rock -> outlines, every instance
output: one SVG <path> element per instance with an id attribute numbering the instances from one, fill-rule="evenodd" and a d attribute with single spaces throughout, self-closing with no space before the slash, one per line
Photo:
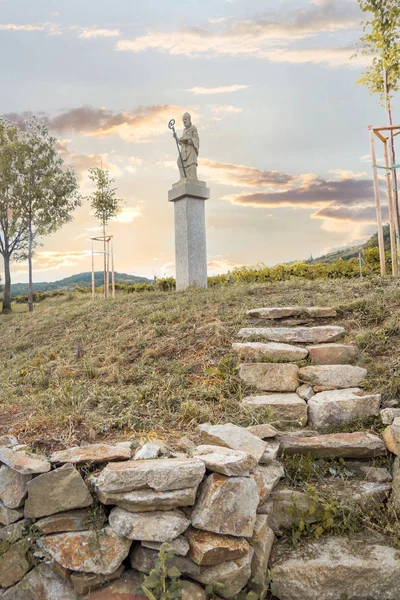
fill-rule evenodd
<path id="1" fill-rule="evenodd" d="M 86 485 L 78 471 L 70 464 L 65 465 L 49 473 L 43 474 L 28 482 L 28 498 L 25 504 L 25 517 L 32 518 L 37 518 L 52 515 L 57 513 L 75 509 L 88 507 L 93 504 L 93 499 Z"/>
<path id="2" fill-rule="evenodd" d="M 275 460 L 271 460 L 268 465 L 259 465 L 252 476 L 256 483 L 259 493 L 260 503 L 263 503 L 271 493 L 274 488 L 280 480 L 284 476 L 285 472 L 281 463 Z"/>
<path id="3" fill-rule="evenodd" d="M 308 401 L 314 396 L 314 392 L 312 387 L 306 384 L 304 384 L 297 388 L 296 392 L 303 400 Z"/>
<path id="4" fill-rule="evenodd" d="M 279 427 L 291 426 L 304 427 L 307 423 L 307 403 L 294 393 L 282 393 L 278 394 L 271 394 L 245 397 L 242 401 L 243 405 L 249 408 L 266 411 L 269 420 Z"/>
<path id="5" fill-rule="evenodd" d="M 65 568 L 74 571 L 108 575 L 112 573 L 118 568 L 129 553 L 131 541 L 123 537 L 118 536 L 110 526 L 102 529 L 78 532 L 71 532 L 51 535 L 40 538 L 37 542 L 38 547 L 47 555 Z"/>
<path id="6" fill-rule="evenodd" d="M 189 551 L 189 544 L 186 538 L 182 535 L 168 542 L 169 546 L 173 549 L 178 556 L 186 556 Z M 162 542 L 158 542 L 142 541 L 141 543 L 143 547 L 159 551 L 163 544 Z"/>
<path id="7" fill-rule="evenodd" d="M 261 391 L 278 392 L 292 392 L 296 390 L 299 385 L 298 378 L 299 369 L 296 365 L 288 363 L 281 364 L 277 363 L 244 363 L 239 366 L 239 377 L 243 380 L 245 384 L 252 386 Z"/>
<path id="8" fill-rule="evenodd" d="M 45 457 L 37 454 L 30 454 L 22 450 L 18 451 L 13 448 L 0 447 L 0 461 L 12 469 L 23 475 L 28 475 L 44 473 L 50 471 L 51 465 Z"/>
<path id="9" fill-rule="evenodd" d="M 222 563 L 217 565 L 206 567 L 202 567 L 199 575 L 192 577 L 204 585 L 220 583 L 224 586 L 217 593 L 223 598 L 234 598 L 244 588 L 251 575 L 251 567 L 253 552 L 252 547 L 249 553 L 243 558 Z"/>
<path id="10" fill-rule="evenodd" d="M 76 592 L 80 595 L 84 595 L 100 587 L 106 583 L 108 583 L 120 578 L 123 574 L 125 570 L 124 565 L 121 565 L 115 572 L 108 575 L 99 575 L 88 573 L 71 573 L 71 582 Z"/>
<path id="11" fill-rule="evenodd" d="M 245 338 L 257 336 L 269 341 L 288 343 L 292 343 L 315 344 L 327 342 L 333 342 L 343 337 L 346 332 L 343 327 L 335 326 L 319 326 L 315 327 L 280 327 L 258 328 L 244 328 L 239 331 L 238 337 Z"/>
<path id="12" fill-rule="evenodd" d="M 394 408 L 399 407 L 399 400 L 395 399 L 387 399 L 382 402 L 384 408 Z"/>
<path id="13" fill-rule="evenodd" d="M 100 443 L 98 444 L 92 444 L 84 446 L 72 447 L 66 450 L 55 452 L 51 455 L 50 460 L 53 463 L 57 463 L 61 464 L 66 463 L 78 464 L 86 462 L 97 463 L 102 463 L 107 461 L 120 460 L 127 460 L 131 458 L 131 445 L 128 443 L 114 446 Z"/>
<path id="14" fill-rule="evenodd" d="M 292 512 L 295 505 L 297 514 L 307 514 L 309 509 L 309 500 L 307 494 L 303 491 L 279 487 L 273 491 L 269 499 L 258 508 L 258 513 L 268 516 L 268 523 L 271 529 L 277 534 L 282 535 L 283 531 L 291 528 L 299 517 Z M 315 513 L 303 519 L 308 523 L 314 523 L 316 519 Z"/>
<path id="15" fill-rule="evenodd" d="M 272 342 L 268 343 L 252 342 L 248 342 L 244 343 L 236 343 L 232 344 L 232 348 L 241 358 L 259 361 L 266 361 L 286 363 L 287 362 L 295 362 L 304 359 L 308 356 L 308 352 L 306 349 L 287 344 Z"/>
<path id="16" fill-rule="evenodd" d="M 400 457 L 400 418 L 398 417 L 394 419 L 392 424 L 387 427 L 384 431 L 382 435 L 387 449 L 394 454 Z"/>
<path id="17" fill-rule="evenodd" d="M 277 440 L 278 439 L 279 440 L 282 436 L 298 438 L 315 437 L 319 436 L 320 432 L 310 429 L 300 429 L 298 430 L 294 430 L 282 432 L 279 432 Z"/>
<path id="18" fill-rule="evenodd" d="M 30 554 L 31 544 L 26 540 L 21 539 L 15 543 L 5 552 L 0 554 L 0 587 L 6 588 L 14 585 L 20 581 L 24 575 L 33 567 L 31 552 Z"/>
<path id="19" fill-rule="evenodd" d="M 159 491 L 179 490 L 184 488 L 197 487 L 203 478 L 205 471 L 204 463 L 198 459 L 186 458 L 178 458 L 176 459 L 159 459 L 153 460 L 131 461 L 120 463 L 112 463 L 106 466 L 100 474 L 96 481 L 97 488 L 103 492 L 122 492 L 146 489 L 152 489 Z"/>
<path id="20" fill-rule="evenodd" d="M 192 582 L 183 580 L 182 583 L 182 600 L 206 600 L 206 594 L 204 589 L 199 585 Z"/>
<path id="21" fill-rule="evenodd" d="M 5 525 L 9 525 L 18 521 L 23 518 L 23 510 L 15 510 L 7 508 L 0 500 L 0 524 Z"/>
<path id="22" fill-rule="evenodd" d="M 0 529 L 0 548 L 1 546 L 1 542 L 6 542 L 9 544 L 13 544 L 17 541 L 23 537 L 27 535 L 31 521 L 28 519 L 24 519 L 17 522 L 6 526 Z"/>
<path id="23" fill-rule="evenodd" d="M 367 374 L 367 370 L 362 368 L 350 365 L 323 365 L 319 366 L 310 366 L 299 369 L 299 379 L 314 386 L 318 386 L 338 388 L 353 388 L 358 386 L 364 381 Z"/>
<path id="24" fill-rule="evenodd" d="M 247 313 L 251 318 L 270 319 L 278 319 L 294 317 L 321 318 L 333 318 L 337 316 L 337 311 L 331 307 L 306 307 L 296 306 L 294 307 L 273 307 L 254 309 L 249 310 Z"/>
<path id="25" fill-rule="evenodd" d="M 6 591 L 1 598 L 1 600 L 78 600 L 78 596 L 74 590 L 71 583 L 63 578 L 49 565 L 41 564 L 32 570 L 17 584 Z"/>
<path id="26" fill-rule="evenodd" d="M 351 422 L 355 420 L 365 420 L 371 417 L 379 414 L 379 410 L 381 399 L 381 395 L 362 395 L 362 391 L 359 387 L 358 388 L 342 389 L 318 393 L 308 402 L 309 418 L 310 425 L 319 429 L 332 425 L 342 424 Z"/>
<path id="27" fill-rule="evenodd" d="M 314 437 L 300 438 L 295 438 L 288 436 L 282 436 L 280 439 L 282 454 L 290 456 L 297 454 L 307 454 L 316 458 L 370 458 L 378 456 L 382 456 L 386 454 L 385 444 L 378 436 L 368 433 L 361 432 L 351 433 L 327 434 Z"/>
<path id="28" fill-rule="evenodd" d="M 396 510 L 400 512 L 400 461 L 397 456 L 393 465 L 393 473 L 392 494 L 391 499 L 393 503 Z"/>
<path id="29" fill-rule="evenodd" d="M 142 545 L 134 545 L 130 555 L 130 562 L 132 567 L 144 573 L 149 574 L 154 567 L 155 560 L 157 559 L 158 555 L 157 551 L 147 548 Z M 174 556 L 169 563 L 172 566 L 176 566 L 182 574 L 195 579 L 200 575 L 201 567 L 195 563 L 188 557 Z"/>
<path id="30" fill-rule="evenodd" d="M 146 443 L 140 448 L 136 452 L 134 456 L 134 460 L 144 460 L 155 459 L 161 454 L 161 449 L 159 445 L 151 443 Z"/>
<path id="31" fill-rule="evenodd" d="M 264 452 L 266 444 L 259 438 L 253 435 L 244 428 L 229 423 L 224 425 L 215 425 L 203 424 L 198 427 L 203 443 L 213 445 L 225 447 L 244 452 L 250 454 L 258 461 Z"/>
<path id="32" fill-rule="evenodd" d="M 109 585 L 100 589 L 94 591 L 82 598 L 84 600 L 146 600 L 147 596 L 136 591 L 143 581 L 143 575 L 137 571 L 133 570 L 129 570 L 124 573 L 121 578 L 118 579 Z"/>
<path id="33" fill-rule="evenodd" d="M 358 349 L 355 345 L 338 344 L 332 343 L 334 344 L 322 344 L 314 346 L 308 346 L 307 348 L 312 362 L 316 365 L 333 365 L 346 364 L 350 363 L 358 357 Z"/>
<path id="34" fill-rule="evenodd" d="M 273 441 L 269 441 L 265 451 L 264 452 L 259 462 L 261 464 L 270 464 L 272 460 L 273 462 L 279 454 L 280 444 L 279 440 L 271 440 Z"/>
<path id="35" fill-rule="evenodd" d="M 193 455 L 203 461 L 207 469 L 214 472 L 229 476 L 248 476 L 257 466 L 257 461 L 253 455 L 240 451 L 225 447 L 208 445 L 197 446 Z"/>
<path id="36" fill-rule="evenodd" d="M 192 487 L 179 490 L 164 491 L 160 492 L 148 489 L 129 492 L 115 493 L 104 493 L 98 490 L 98 497 L 103 504 L 110 505 L 114 505 L 132 512 L 147 512 L 172 509 L 185 506 L 193 506 L 196 498 L 197 487 Z"/>
<path id="37" fill-rule="evenodd" d="M 5 465 L 0 467 L 0 499 L 7 508 L 14 509 L 18 508 L 22 506 L 27 495 L 27 483 L 33 477 L 30 475 L 23 475 L 17 471 L 14 470 Z"/>
<path id="38" fill-rule="evenodd" d="M 254 552 L 251 567 L 251 587 L 260 594 L 262 593 L 267 574 L 270 555 L 275 539 L 275 535 L 268 523 L 268 515 L 258 514 L 255 525 L 253 536 L 250 541 Z"/>
<path id="39" fill-rule="evenodd" d="M 252 537 L 257 507 L 259 503 L 259 496 L 257 486 L 254 480 L 250 478 L 240 477 L 229 478 L 218 474 L 211 474 L 205 479 L 200 488 L 199 496 L 192 514 L 192 525 L 196 528 L 216 533 L 231 535 L 239 537 Z"/>
<path id="40" fill-rule="evenodd" d="M 380 413 L 381 419 L 383 424 L 386 425 L 390 425 L 393 423 L 394 419 L 400 417 L 400 408 L 386 408 L 380 411 Z"/>
<path id="41" fill-rule="evenodd" d="M 123 536 L 131 540 L 142 540 L 160 542 L 165 542 L 173 540 L 184 532 L 191 523 L 180 510 L 170 511 L 146 513 L 131 513 L 120 508 L 116 507 L 110 512 L 109 521 L 112 528 L 118 535 Z"/>
<path id="42" fill-rule="evenodd" d="M 356 538 L 338 537 L 323 537 L 318 540 L 307 541 L 295 548 L 289 548 L 284 545 L 276 545 L 272 552 L 271 567 L 274 576 L 273 581 L 277 587 L 280 600 L 336 600 L 340 598 L 394 600 L 400 585 L 400 562 L 398 558 L 398 550 L 383 539 L 378 541 L 369 533 Z"/>
<path id="43" fill-rule="evenodd" d="M 99 511 L 97 515 L 90 509 L 79 509 L 60 513 L 45 517 L 36 521 L 35 525 L 42 534 L 46 534 L 74 531 L 83 531 L 89 529 L 94 526 L 98 527 L 104 524 L 106 518 L 104 514 Z"/>
<path id="44" fill-rule="evenodd" d="M 244 539 L 231 536 L 223 536 L 208 532 L 191 528 L 184 534 L 189 543 L 190 549 L 190 558 L 197 564 L 201 566 L 209 566 L 219 564 L 231 560 L 235 560 L 246 556 L 250 551 L 249 543 Z"/>
<path id="45" fill-rule="evenodd" d="M 383 483 L 387 483 L 392 481 L 392 476 L 388 470 L 388 469 L 380 467 L 376 467 L 371 464 L 363 462 L 357 461 L 346 461 L 346 468 L 355 473 L 362 476 L 367 480 L 372 482 Z"/>
<path id="46" fill-rule="evenodd" d="M 245 428 L 253 435 L 262 439 L 270 438 L 274 438 L 278 434 L 278 430 L 274 427 L 267 423 L 263 423 L 265 424 L 260 424 L 252 426 Z"/>
<path id="47" fill-rule="evenodd" d="M 11 435 L 2 435 L 4 436 L 0 436 L 0 448 L 3 447 L 10 448 L 8 447 L 13 447 L 18 445 L 18 439 Z"/>

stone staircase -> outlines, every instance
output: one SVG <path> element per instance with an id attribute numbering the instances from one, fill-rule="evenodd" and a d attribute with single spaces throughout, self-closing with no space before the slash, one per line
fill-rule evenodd
<path id="1" fill-rule="evenodd" d="M 238 334 L 241 341 L 232 344 L 233 351 L 240 357 L 239 375 L 244 384 L 254 389 L 254 393 L 243 398 L 243 405 L 255 415 L 260 424 L 247 429 L 267 442 L 264 462 L 279 470 L 280 462 L 307 457 L 314 461 L 340 459 L 346 474 L 345 479 L 333 476 L 316 485 L 317 491 L 311 500 L 311 504 L 318 504 L 310 510 L 310 496 L 306 491 L 307 483 L 297 488 L 277 482 L 263 504 L 259 506 L 258 513 L 268 515 L 268 524 L 276 536 L 269 561 L 269 566 L 280 600 L 395 600 L 400 595 L 399 552 L 392 539 L 361 530 L 356 536 L 328 536 L 304 541 L 298 547 L 289 545 L 284 536 L 301 516 L 309 524 L 317 520 L 319 496 L 352 502 L 365 512 L 383 505 L 389 500 L 400 512 L 400 477 L 399 458 L 395 461 L 392 474 L 387 466 L 375 466 L 380 457 L 387 457 L 387 449 L 400 456 L 400 419 L 395 418 L 400 410 L 396 408 L 381 409 L 381 395 L 362 391 L 368 370 L 355 365 L 360 358 L 358 348 L 346 340 L 346 329 L 334 324 L 336 309 L 328 307 L 273 307 L 250 310 L 248 314 L 251 327 L 241 329 Z M 382 437 L 366 431 L 345 432 L 349 424 L 357 422 L 360 427 L 381 413 L 382 424 L 388 425 Z"/>

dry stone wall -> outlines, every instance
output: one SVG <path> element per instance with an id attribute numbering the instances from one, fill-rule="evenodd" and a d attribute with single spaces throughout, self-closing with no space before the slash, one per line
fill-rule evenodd
<path id="1" fill-rule="evenodd" d="M 242 330 L 238 337 L 258 340 L 232 344 L 242 362 L 238 375 L 255 390 L 242 401 L 258 417 L 258 424 L 245 428 L 230 424 L 198 426 L 201 445 L 192 445 L 185 453 L 169 450 L 164 444 L 148 443 L 133 451 L 131 443 L 85 445 L 56 452 L 47 457 L 32 452 L 11 436 L 0 437 L 0 600 L 145 600 L 138 590 L 145 576 L 150 573 L 162 544 L 168 542 L 176 552 L 173 561 L 185 580 L 181 600 L 206 600 L 205 586 L 223 583 L 218 593 L 221 598 L 235 598 L 246 585 L 260 593 L 269 569 L 273 573 L 274 589 L 281 600 L 397 599 L 400 586 L 400 554 L 389 539 L 364 533 L 354 537 L 332 536 L 306 542 L 296 548 L 286 546 L 283 535 L 295 524 L 294 506 L 307 510 L 309 500 L 304 490 L 291 488 L 282 482 L 286 472 L 279 457 L 308 455 L 313 458 L 341 458 L 354 476 L 350 481 L 325 481 L 324 491 L 339 498 L 349 496 L 365 511 L 386 501 L 389 496 L 400 511 L 400 469 L 397 457 L 392 472 L 373 463 L 389 451 L 400 456 L 400 418 L 394 405 L 381 411 L 382 422 L 386 427 L 383 437 L 364 431 L 349 433 L 325 433 L 326 427 L 377 416 L 382 407 L 379 394 L 365 394 L 361 388 L 367 372 L 356 365 L 358 351 L 352 344 L 337 342 L 345 336 L 345 329 L 331 323 L 337 313 L 331 308 L 284 307 L 250 310 L 249 318 L 267 326 Z M 315 521 L 315 514 L 309 514 L 308 523 Z"/>

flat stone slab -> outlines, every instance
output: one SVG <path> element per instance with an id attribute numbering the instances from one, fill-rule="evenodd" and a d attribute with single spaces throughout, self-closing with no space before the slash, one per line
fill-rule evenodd
<path id="1" fill-rule="evenodd" d="M 259 491 L 260 503 L 265 502 L 272 492 L 273 490 L 285 473 L 283 466 L 279 461 L 272 460 L 267 464 L 260 464 L 252 475 L 252 476 L 256 483 Z"/>
<path id="2" fill-rule="evenodd" d="M 261 465 L 266 464 L 268 465 L 278 457 L 280 447 L 280 443 L 278 439 L 273 439 L 268 442 L 266 449 L 263 454 L 259 462 Z"/>
<path id="3" fill-rule="evenodd" d="M 275 438 L 278 433 L 277 429 L 271 425 L 266 423 L 256 425 L 245 428 L 251 433 L 257 437 L 264 439 Z"/>
<path id="4" fill-rule="evenodd" d="M 318 326 L 316 327 L 298 327 L 288 328 L 280 327 L 258 328 L 244 328 L 239 331 L 238 337 L 243 338 L 247 338 L 257 336 L 269 341 L 276 342 L 291 343 L 314 344 L 332 342 L 339 340 L 344 336 L 346 332 L 344 328 L 339 326 Z"/>
<path id="5" fill-rule="evenodd" d="M 4 447 L 0 447 L 0 462 L 6 465 L 10 468 L 24 475 L 39 474 L 48 472 L 51 468 L 51 464 L 44 456 L 26 453 L 24 450 L 16 450 L 12 448 Z"/>
<path id="6" fill-rule="evenodd" d="M 304 454 L 319 458 L 370 458 L 378 456 L 382 456 L 386 454 L 386 448 L 382 439 L 375 435 L 363 432 L 356 432 L 354 433 L 347 433 L 329 434 L 303 438 L 286 436 L 280 437 L 281 453 L 290 456 L 297 454 Z"/>
<path id="7" fill-rule="evenodd" d="M 31 544 L 25 539 L 21 539 L 15 543 L 7 550 L 3 553 L 0 554 L 0 589 L 12 586 L 19 582 L 22 578 L 33 566 L 32 560 L 32 556 L 30 552 L 31 548 Z"/>
<path id="8" fill-rule="evenodd" d="M 391 425 L 388 426 L 384 431 L 382 435 L 386 446 L 389 451 L 398 456 L 400 456 L 400 418 L 396 417 Z"/>
<path id="9" fill-rule="evenodd" d="M 389 470 L 385 468 L 381 467 L 377 467 L 367 462 L 361 461 L 346 461 L 346 468 L 361 476 L 366 480 L 370 482 L 384 483 L 388 483 L 392 481 L 392 476 Z"/>
<path id="10" fill-rule="evenodd" d="M 122 576 L 108 585 L 96 590 L 92 591 L 88 595 L 83 597 L 82 600 L 147 600 L 147 597 L 143 594 L 137 593 L 136 591 L 143 581 L 143 575 L 135 570 L 129 570 L 122 574 Z M 113 574 L 110 574 L 109 580 L 113 580 Z"/>
<path id="11" fill-rule="evenodd" d="M 107 465 L 96 479 L 96 485 L 101 492 L 122 492 L 146 489 L 152 489 L 158 491 L 176 490 L 198 486 L 202 480 L 205 472 L 205 467 L 203 462 L 197 459 L 187 458 L 178 458 L 174 459 L 164 459 L 129 461 L 118 463 L 111 463 Z"/>
<path id="12" fill-rule="evenodd" d="M 360 367 L 349 365 L 320 365 L 318 366 L 311 366 L 300 368 L 298 375 L 300 380 L 313 386 L 320 386 L 330 388 L 353 388 L 359 386 L 365 379 L 367 375 L 367 370 Z"/>
<path id="13" fill-rule="evenodd" d="M 168 544 L 175 552 L 179 556 L 186 556 L 189 551 L 189 544 L 186 538 L 182 535 L 168 542 Z M 143 540 L 141 543 L 143 547 L 159 551 L 162 545 L 162 542 L 152 542 Z"/>
<path id="14" fill-rule="evenodd" d="M 40 538 L 37 542 L 38 547 L 42 550 L 52 559 L 59 563 L 63 567 L 74 571 L 108 575 L 114 572 L 128 555 L 131 545 L 131 540 L 116 534 L 110 526 L 103 529 L 78 532 L 72 532 L 56 534 Z"/>
<path id="15" fill-rule="evenodd" d="M 258 461 L 261 457 L 265 449 L 266 444 L 259 438 L 253 435 L 244 428 L 229 423 L 222 425 L 215 425 L 203 424 L 198 427 L 202 441 L 205 444 L 220 446 L 229 448 L 250 454 Z"/>
<path id="16" fill-rule="evenodd" d="M 107 575 L 99 575 L 87 573 L 72 573 L 70 578 L 76 592 L 80 595 L 84 595 L 95 589 L 100 587 L 105 584 L 120 578 L 123 574 L 125 570 L 124 565 L 121 565 L 114 573 Z"/>
<path id="17" fill-rule="evenodd" d="M 0 499 L 7 508 L 14 509 L 21 507 L 23 504 L 28 492 L 27 484 L 33 476 L 31 475 L 24 475 L 12 469 L 5 465 L 0 466 Z"/>
<path id="18" fill-rule="evenodd" d="M 41 563 L 35 568 L 28 572 L 22 580 L 14 586 L 9 588 L 0 596 L 1 600 L 78 600 L 78 597 L 71 584 L 67 579 L 62 578 L 52 566 Z M 107 600 L 111 600 L 110 596 Z"/>
<path id="19" fill-rule="evenodd" d="M 309 424 L 313 427 L 320 429 L 328 426 L 351 422 L 355 420 L 363 420 L 379 414 L 381 395 L 363 395 L 363 391 L 359 388 L 352 388 L 348 389 L 342 389 L 318 393 L 311 398 L 308 403 L 309 417 Z"/>
<path id="20" fill-rule="evenodd" d="M 293 307 L 270 307 L 254 309 L 249 310 L 247 313 L 250 317 L 266 319 L 278 319 L 294 317 L 306 318 L 333 318 L 337 316 L 337 311 L 331 307 L 316 307 L 318 306 L 308 307 L 295 306 Z"/>
<path id="21" fill-rule="evenodd" d="M 387 425 L 391 425 L 393 422 L 395 418 L 400 417 L 400 408 L 385 408 L 380 411 L 381 421 L 382 419 L 382 424 Z"/>
<path id="22" fill-rule="evenodd" d="M 77 510 L 68 511 L 42 518 L 36 521 L 35 526 L 41 533 L 46 535 L 54 533 L 58 533 L 72 531 L 83 531 L 89 529 L 94 526 L 94 521 L 96 521 L 96 527 L 100 523 L 104 523 L 106 519 L 99 514 L 94 515 L 93 511 L 89 509 L 79 509 Z"/>
<path id="23" fill-rule="evenodd" d="M 308 416 L 307 403 L 295 393 L 278 393 L 255 396 L 251 396 L 245 397 L 242 401 L 243 405 L 253 409 L 266 411 L 268 415 L 268 420 L 278 427 L 287 426 L 304 427 L 307 423 Z"/>
<path id="24" fill-rule="evenodd" d="M 60 463 L 58 464 L 69 463 L 78 464 L 88 462 L 95 463 L 99 463 L 116 460 L 129 460 L 132 454 L 131 447 L 130 442 L 114 446 L 106 444 L 94 444 L 76 447 L 72 447 L 63 451 L 54 452 L 50 458 L 51 463 Z"/>
<path id="25" fill-rule="evenodd" d="M 266 515 L 258 514 L 257 517 L 253 536 L 250 541 L 254 551 L 251 568 L 252 588 L 261 595 L 264 591 L 265 574 L 268 572 L 268 568 L 269 560 L 273 545 L 275 541 L 275 535 L 268 523 L 268 516 Z"/>
<path id="26" fill-rule="evenodd" d="M 16 522 L 23 518 L 23 509 L 8 509 L 0 500 L 0 525 L 7 526 Z"/>
<path id="27" fill-rule="evenodd" d="M 151 489 L 137 490 L 129 492 L 117 492 L 117 493 L 97 491 L 98 496 L 101 502 L 106 505 L 114 505 L 132 512 L 149 512 L 163 510 L 169 510 L 180 507 L 189 506 L 193 506 L 196 500 L 197 486 L 189 488 L 184 488 L 179 490 L 157 491 Z"/>
<path id="28" fill-rule="evenodd" d="M 112 528 L 118 535 L 133 540 L 142 540 L 158 542 L 167 542 L 172 540 L 181 535 L 189 526 L 190 522 L 180 510 L 171 511 L 146 513 L 132 513 L 118 507 L 111 510 L 109 521 Z"/>
<path id="29" fill-rule="evenodd" d="M 192 514 L 192 524 L 195 528 L 225 535 L 232 535 L 236 537 L 249 537 L 253 536 L 253 530 L 256 517 L 256 512 L 259 502 L 259 495 L 257 485 L 253 479 L 248 477 L 228 477 L 217 474 L 212 474 L 205 479 L 200 488 L 199 496 Z"/>
<path id="30" fill-rule="evenodd" d="M 277 587 L 280 600 L 336 600 L 340 598 L 361 599 L 395 600 L 397 592 L 400 587 L 400 562 L 398 558 L 398 549 L 391 546 L 388 540 L 378 540 L 372 535 L 366 534 L 356 538 L 338 537 L 322 537 L 318 540 L 307 541 L 295 548 L 277 544 L 272 551 L 270 567 L 274 575 L 274 583 Z"/>
<path id="31" fill-rule="evenodd" d="M 308 350 L 293 345 L 273 342 L 266 343 L 256 342 L 247 342 L 245 343 L 233 343 L 232 348 L 240 357 L 245 359 L 260 360 L 275 362 L 295 362 L 304 359 L 308 356 Z"/>
<path id="32" fill-rule="evenodd" d="M 334 343 L 330 344 L 322 344 L 314 346 L 306 346 L 312 361 L 315 365 L 330 365 L 347 364 L 356 359 L 359 353 L 358 349 L 356 346 L 348 344 L 337 344 Z"/>
<path id="33" fill-rule="evenodd" d="M 205 586 L 220 583 L 224 586 L 218 590 L 218 595 L 226 599 L 236 598 L 238 593 L 244 588 L 251 575 L 251 567 L 253 554 L 253 550 L 251 547 L 249 552 L 244 558 L 229 561 L 216 565 L 205 567 L 201 567 L 200 574 L 192 577 Z"/>
<path id="34" fill-rule="evenodd" d="M 36 518 L 43 517 L 70 510 L 89 507 L 93 503 L 93 499 L 83 479 L 76 469 L 70 464 L 65 464 L 64 466 L 50 472 L 42 474 L 28 482 L 28 497 L 25 503 L 24 513 L 26 518 Z"/>
<path id="35" fill-rule="evenodd" d="M 298 366 L 290 363 L 281 364 L 275 363 L 247 363 L 239 365 L 239 377 L 248 385 L 252 386 L 261 391 L 278 392 L 295 392 L 299 385 L 298 374 L 299 370 Z"/>
<path id="36" fill-rule="evenodd" d="M 161 452 L 161 448 L 159 445 L 151 443 L 146 443 L 137 450 L 134 456 L 134 460 L 144 460 L 155 459 L 159 456 Z"/>
<path id="37" fill-rule="evenodd" d="M 257 466 L 257 460 L 249 453 L 219 446 L 209 445 L 203 445 L 197 447 L 194 451 L 193 455 L 203 461 L 207 469 L 214 472 L 229 476 L 248 476 Z"/>
<path id="38" fill-rule="evenodd" d="M 201 566 L 209 566 L 219 564 L 231 560 L 239 559 L 249 554 L 250 550 L 249 543 L 243 538 L 239 538 L 231 536 L 224 536 L 209 532 L 191 528 L 184 534 L 190 546 L 189 556 L 195 563 Z"/>

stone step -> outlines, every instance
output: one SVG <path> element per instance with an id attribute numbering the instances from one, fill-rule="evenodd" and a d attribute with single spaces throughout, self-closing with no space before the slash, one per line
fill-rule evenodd
<path id="1" fill-rule="evenodd" d="M 358 349 L 356 346 L 349 344 L 340 344 L 333 343 L 329 344 L 323 344 L 312 346 L 308 346 L 306 349 L 308 350 L 310 358 L 315 365 L 332 365 L 347 364 L 356 359 L 358 355 Z"/>
<path id="2" fill-rule="evenodd" d="M 342 537 L 336 536 L 307 541 L 296 547 L 285 544 L 278 544 L 273 548 L 269 567 L 273 574 L 274 583 L 277 587 L 280 600 L 339 600 L 339 598 L 359 599 L 396 600 L 400 586 L 400 562 L 398 558 L 398 549 L 390 544 L 390 540 L 383 538 L 376 538 L 371 532 L 355 537 Z"/>
<path id="3" fill-rule="evenodd" d="M 308 350 L 293 345 L 273 342 L 268 343 L 252 342 L 245 343 L 236 343 L 232 344 L 233 351 L 237 353 L 239 357 L 244 359 L 263 360 L 274 362 L 280 362 L 284 363 L 289 362 L 295 362 L 307 358 L 308 354 Z"/>
<path id="4" fill-rule="evenodd" d="M 299 386 L 298 374 L 299 370 L 298 366 L 290 363 L 244 363 L 239 366 L 239 376 L 245 384 L 252 386 L 261 391 L 278 392 L 294 392 Z"/>
<path id="5" fill-rule="evenodd" d="M 344 328 L 339 326 L 327 325 L 328 326 L 304 327 L 279 327 L 257 328 L 242 328 L 238 334 L 238 338 L 245 338 L 258 337 L 273 342 L 294 343 L 313 344 L 334 342 L 342 338 L 346 332 Z"/>
<path id="6" fill-rule="evenodd" d="M 309 366 L 300 368 L 298 373 L 299 379 L 303 382 L 313 386 L 317 386 L 329 388 L 338 388 L 342 389 L 356 387 L 360 385 L 365 379 L 367 375 L 367 370 L 360 367 L 349 365 L 322 365 L 318 366 Z"/>
<path id="7" fill-rule="evenodd" d="M 296 427 L 304 427 L 307 423 L 307 403 L 295 393 L 276 393 L 272 394 L 245 397 L 242 401 L 243 405 L 249 408 L 266 412 L 268 415 L 268 419 L 274 426 L 281 427 L 289 426 Z"/>
<path id="8" fill-rule="evenodd" d="M 362 420 L 379 414 L 381 395 L 363 395 L 361 388 L 355 388 L 334 390 L 318 393 L 311 398 L 308 403 L 309 425 L 318 429 L 333 425 L 337 425 L 347 423 L 358 419 Z"/>
<path id="9" fill-rule="evenodd" d="M 354 433 L 347 433 L 329 434 L 311 437 L 300 438 L 283 435 L 279 438 L 280 442 L 280 450 L 281 454 L 290 456 L 298 454 L 305 455 L 309 455 L 316 458 L 368 458 L 386 455 L 386 448 L 382 439 L 374 434 L 362 432 L 356 432 Z"/>
<path id="10" fill-rule="evenodd" d="M 295 317 L 306 318 L 335 318 L 337 315 L 337 311 L 331 307 L 309 307 L 294 306 L 290 307 L 268 307 L 248 310 L 247 314 L 251 317 L 263 319 L 279 319 Z"/>

